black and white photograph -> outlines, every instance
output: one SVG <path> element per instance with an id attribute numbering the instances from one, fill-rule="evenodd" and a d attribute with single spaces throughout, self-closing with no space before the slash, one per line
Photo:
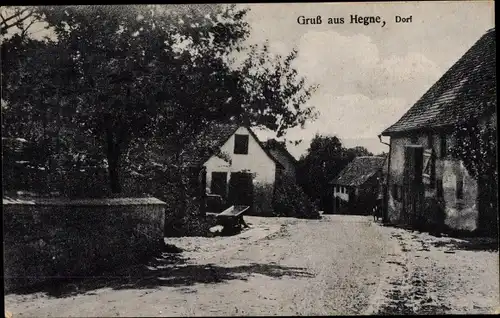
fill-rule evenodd
<path id="1" fill-rule="evenodd" d="M 494 1 L 470 1 L 228 3 L 93 5 L 4 5 L 0 9 L 4 296 L 5 318 L 32 317 L 177 317 L 500 314 L 500 278 L 498 193 L 496 45 Z"/>

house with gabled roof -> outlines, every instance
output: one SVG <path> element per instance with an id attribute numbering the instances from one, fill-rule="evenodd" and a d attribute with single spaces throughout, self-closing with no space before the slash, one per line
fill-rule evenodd
<path id="1" fill-rule="evenodd" d="M 469 160 L 454 150 L 464 146 L 463 131 L 489 129 L 494 129 L 496 136 L 496 51 L 495 30 L 491 29 L 478 40 L 425 94 L 395 123 L 383 131 L 381 135 L 390 137 L 390 148 L 388 161 L 387 192 L 385 197 L 384 214 L 386 222 L 408 225 L 426 225 L 437 228 L 473 231 L 498 226 L 498 213 L 489 207 L 496 201 L 496 194 L 490 193 L 492 175 L 496 175 L 497 171 L 488 175 L 474 175 Z M 482 152 L 481 142 L 473 136 L 463 152 L 474 151 Z"/>
<path id="2" fill-rule="evenodd" d="M 265 214 L 271 211 L 271 206 L 276 179 L 284 167 L 268 150 L 249 126 L 235 123 L 211 123 L 206 129 L 202 131 L 192 144 L 185 149 L 184 160 L 185 164 L 194 168 L 203 168 L 201 180 L 205 187 L 205 193 L 222 196 L 227 205 L 247 205 L 252 207 L 252 212 L 256 214 Z"/>
<path id="3" fill-rule="evenodd" d="M 355 214 L 366 215 L 371 213 L 372 208 L 376 201 L 380 188 L 380 181 L 382 177 L 383 167 L 385 161 L 385 157 L 371 156 L 360 156 L 353 159 L 337 176 L 331 183 L 332 185 L 334 206 L 332 211 L 336 214 Z"/>

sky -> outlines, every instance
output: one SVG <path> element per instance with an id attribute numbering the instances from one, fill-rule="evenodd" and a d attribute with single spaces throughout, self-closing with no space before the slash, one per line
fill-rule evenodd
<path id="1" fill-rule="evenodd" d="M 387 146 L 380 143 L 377 136 L 386 128 L 398 120 L 488 29 L 494 28 L 494 6 L 492 1 L 458 1 L 454 2 L 349 3 L 253 4 L 241 5 L 251 8 L 246 18 L 252 29 L 248 42 L 253 43 L 269 39 L 272 50 L 285 54 L 296 47 L 299 53 L 295 65 L 299 73 L 311 84 L 318 84 L 319 88 L 308 102 L 320 113 L 317 120 L 307 123 L 304 129 L 297 127 L 288 131 L 284 138 L 291 140 L 304 139 L 298 146 L 288 146 L 290 152 L 297 157 L 306 152 L 310 141 L 316 133 L 338 136 L 347 147 L 364 146 L 376 154 L 388 150 Z M 380 16 L 386 23 L 384 27 L 379 24 L 350 24 L 350 15 L 367 16 Z M 322 16 L 323 24 L 301 25 L 297 23 L 298 16 L 313 17 Z M 327 17 L 344 17 L 345 23 L 328 25 Z M 395 23 L 395 16 L 411 17 L 411 23 Z M 258 132 L 260 138 L 272 137 L 270 132 Z"/>
<path id="2" fill-rule="evenodd" d="M 307 103 L 318 112 L 318 119 L 307 122 L 304 128 L 297 127 L 288 130 L 284 137 L 289 141 L 302 140 L 298 145 L 287 144 L 288 151 L 298 158 L 306 152 L 311 140 L 316 133 L 324 135 L 337 135 L 346 147 L 363 146 L 375 154 L 388 150 L 388 146 L 381 143 L 377 137 L 383 130 L 398 120 L 487 30 L 494 27 L 494 1 L 470 1 L 424 2 L 359 3 L 293 3 L 241 4 L 237 6 L 251 8 L 246 19 L 252 29 L 247 44 L 260 43 L 269 40 L 271 51 L 285 55 L 295 48 L 299 50 L 294 66 L 310 85 L 319 85 L 318 89 Z M 350 24 L 350 15 L 365 16 L 379 16 L 386 24 Z M 322 24 L 300 25 L 297 20 L 300 16 L 307 17 L 322 17 Z M 258 137 L 264 140 L 275 136 L 271 131 L 256 130 Z M 344 18 L 344 24 L 326 24 L 329 17 Z M 411 23 L 395 23 L 395 16 L 411 17 Z M 33 26 L 35 33 L 40 36 L 44 34 L 43 26 Z"/>

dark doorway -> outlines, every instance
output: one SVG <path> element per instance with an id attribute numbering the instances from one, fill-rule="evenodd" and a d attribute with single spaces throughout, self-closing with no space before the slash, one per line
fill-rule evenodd
<path id="1" fill-rule="evenodd" d="M 212 172 L 211 189 L 211 193 L 214 194 L 220 195 L 221 197 L 226 198 L 227 190 L 227 173 L 225 172 Z"/>
<path id="2" fill-rule="evenodd" d="M 327 214 L 332 214 L 334 209 L 333 206 L 334 206 L 333 197 L 330 195 L 324 195 L 322 199 L 322 208 L 324 213 Z"/>
<path id="3" fill-rule="evenodd" d="M 423 200 L 424 196 L 423 175 L 422 177 L 423 169 L 423 147 L 410 145 L 411 146 L 405 146 L 404 160 L 403 186 L 402 191 L 402 220 L 405 225 L 414 225 L 418 223 L 422 217 Z"/>
<path id="4" fill-rule="evenodd" d="M 249 173 L 240 172 L 231 173 L 230 179 L 229 192 L 229 203 L 235 205 L 243 205 L 252 206 L 253 200 L 253 188 L 252 175 Z"/>

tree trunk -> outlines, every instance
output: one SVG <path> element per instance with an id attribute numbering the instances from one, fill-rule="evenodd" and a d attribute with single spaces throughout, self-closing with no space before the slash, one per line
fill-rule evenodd
<path id="1" fill-rule="evenodd" d="M 113 130 L 109 126 L 106 130 L 107 154 L 108 165 L 109 181 L 110 189 L 113 194 L 121 193 L 122 189 L 121 188 L 121 184 L 119 178 L 120 149 L 119 145 L 116 141 L 114 137 Z"/>

